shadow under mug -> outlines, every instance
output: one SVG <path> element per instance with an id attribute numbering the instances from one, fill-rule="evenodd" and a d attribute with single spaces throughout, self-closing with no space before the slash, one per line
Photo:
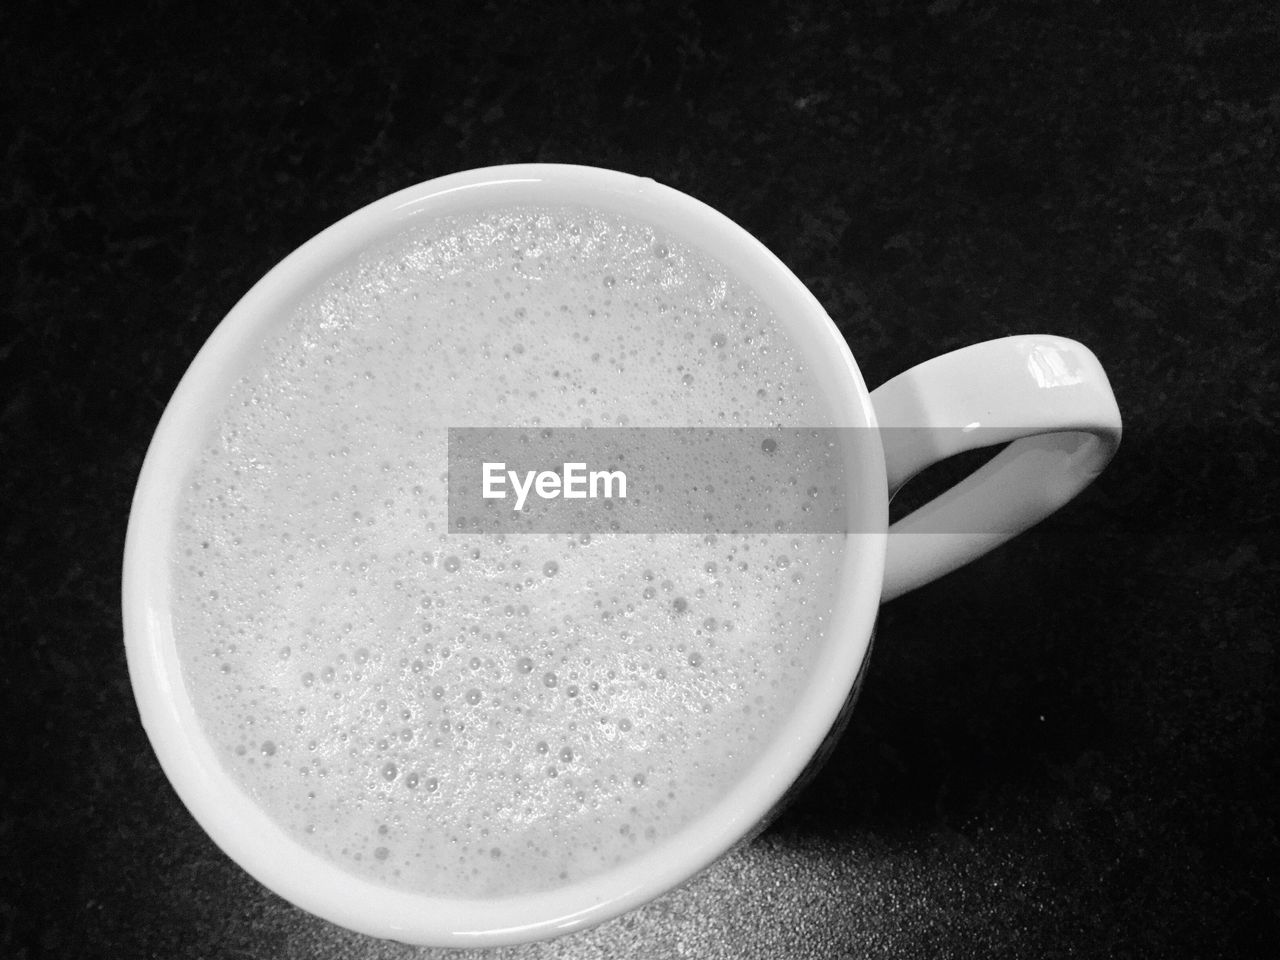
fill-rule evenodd
<path id="1" fill-rule="evenodd" d="M 496 945 L 558 936 L 620 915 L 683 883 L 760 828 L 842 724 L 867 657 L 878 605 L 964 564 L 1047 516 L 1085 487 L 1109 462 L 1119 443 L 1122 422 L 1106 376 L 1092 352 L 1072 340 L 1040 335 L 1012 337 L 976 345 L 930 360 L 870 393 L 840 332 L 808 289 L 753 236 L 702 202 L 645 178 L 589 167 L 537 164 L 486 168 L 444 177 L 405 189 L 365 207 L 316 236 L 271 270 L 230 312 L 197 355 L 168 405 L 147 453 L 133 500 L 124 557 L 123 606 L 127 660 L 140 716 L 162 766 L 180 798 L 215 842 L 258 881 L 299 907 L 356 931 L 413 944 L 447 946 Z M 841 427 L 865 428 L 878 436 L 850 479 L 860 515 L 846 541 L 837 602 L 801 698 L 752 766 L 716 804 L 658 847 L 586 880 L 527 895 L 467 899 L 417 895 L 353 875 L 296 842 L 235 783 L 206 737 L 186 687 L 175 643 L 169 565 L 182 483 L 196 460 L 205 430 L 270 319 L 290 312 L 304 295 L 363 249 L 421 219 L 511 204 L 584 205 L 645 221 L 688 241 L 745 279 L 788 330 Z M 967 479 L 890 528 L 889 497 L 913 475 L 940 460 L 974 447 L 1008 443 L 1008 447 Z"/>

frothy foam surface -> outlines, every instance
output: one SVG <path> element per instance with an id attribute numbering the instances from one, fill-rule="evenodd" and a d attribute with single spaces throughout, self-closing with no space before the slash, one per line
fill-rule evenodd
<path id="1" fill-rule="evenodd" d="M 495 895 L 533 891 L 588 877 L 663 842 L 714 805 L 754 759 L 796 701 L 827 623 L 844 541 L 838 536 L 463 536 L 446 534 L 446 429 L 451 426 L 825 425 L 830 419 L 783 328 L 746 285 L 699 251 L 640 222 L 587 209 L 513 207 L 420 223 L 368 252 L 279 320 L 212 427 L 185 490 L 174 557 L 175 625 L 184 673 L 201 721 L 229 771 L 281 825 L 309 847 L 353 871 L 397 887 L 443 895 Z"/>

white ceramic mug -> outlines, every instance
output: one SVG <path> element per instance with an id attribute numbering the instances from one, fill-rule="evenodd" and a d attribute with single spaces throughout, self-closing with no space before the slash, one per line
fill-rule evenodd
<path id="1" fill-rule="evenodd" d="M 603 921 L 655 898 L 703 869 L 759 826 L 805 769 L 848 703 L 866 657 L 879 604 L 964 564 L 1048 515 L 1085 487 L 1108 463 L 1120 441 L 1121 419 L 1106 376 L 1092 352 L 1076 342 L 1051 336 L 1021 336 L 987 342 L 928 361 L 870 393 L 840 332 L 811 293 L 781 262 L 746 231 L 701 202 L 651 180 L 589 167 L 520 164 L 465 172 L 413 186 L 361 209 L 315 237 L 275 267 L 234 307 L 197 356 L 169 403 L 148 451 L 133 501 L 124 559 L 123 612 L 129 670 L 144 726 L 167 775 L 183 802 L 222 849 L 265 886 L 314 914 L 361 932 L 414 944 L 476 947 L 551 937 Z M 181 485 L 195 459 L 212 411 L 218 409 L 265 324 L 361 249 L 420 218 L 512 203 L 579 203 L 648 221 L 706 251 L 745 279 L 785 324 L 843 427 L 895 427 L 860 462 L 856 477 L 858 517 L 848 538 L 839 600 L 799 705 L 755 763 L 719 803 L 660 846 L 610 871 L 542 893 L 497 898 L 448 899 L 393 890 L 352 874 L 301 846 L 259 808 L 223 768 L 194 711 L 175 648 L 168 567 Z M 971 446 L 1014 441 L 972 477 L 893 527 L 888 524 L 889 495 L 919 470 Z"/>

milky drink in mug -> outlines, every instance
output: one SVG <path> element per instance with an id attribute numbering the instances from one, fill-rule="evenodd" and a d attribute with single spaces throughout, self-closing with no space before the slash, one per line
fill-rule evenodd
<path id="1" fill-rule="evenodd" d="M 713 805 L 758 754 L 796 703 L 827 625 L 844 541 L 839 535 L 560 534 L 505 537 L 449 533 L 446 515 L 446 428 L 472 426 L 825 425 L 833 419 L 787 332 L 748 284 L 702 250 L 641 221 L 592 207 L 518 205 L 426 220 L 372 247 L 304 295 L 292 313 L 275 320 L 224 406 L 209 422 L 198 462 L 185 482 L 173 558 L 176 639 L 191 696 L 226 769 L 293 837 L 345 869 L 396 887 L 445 895 L 507 895 L 580 880 L 654 847 Z"/>

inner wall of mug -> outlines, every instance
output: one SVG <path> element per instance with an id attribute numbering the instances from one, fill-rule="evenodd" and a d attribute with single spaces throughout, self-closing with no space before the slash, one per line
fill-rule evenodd
<path id="1" fill-rule="evenodd" d="M 240 301 L 206 343 L 176 391 L 153 438 L 134 499 L 125 553 L 124 612 L 128 661 L 142 720 L 163 767 L 184 803 L 214 840 L 258 880 L 303 908 L 361 932 L 418 943 L 481 945 L 553 936 L 625 911 L 676 885 L 718 857 L 765 815 L 802 769 L 837 717 L 865 655 L 883 576 L 884 533 L 850 533 L 827 637 L 815 658 L 805 696 L 756 764 L 720 803 L 660 846 L 612 870 L 550 891 L 512 897 L 453 900 L 417 895 L 358 878 L 300 845 L 267 815 L 224 770 L 186 692 L 168 598 L 171 543 L 182 484 L 199 453 L 206 429 L 272 324 L 285 322 L 306 294 L 373 244 L 390 237 L 419 219 L 518 204 L 592 206 L 648 222 L 696 246 L 743 278 L 791 331 L 794 346 L 813 372 L 834 426 L 866 428 L 875 426 L 867 391 L 846 344 L 813 296 L 777 259 L 741 228 L 702 203 L 650 180 L 592 168 L 532 165 L 488 168 L 421 184 L 372 204 L 323 232 L 276 267 Z M 888 523 L 880 445 L 869 444 L 870 455 L 857 463 L 849 530 L 882 532 Z"/>

